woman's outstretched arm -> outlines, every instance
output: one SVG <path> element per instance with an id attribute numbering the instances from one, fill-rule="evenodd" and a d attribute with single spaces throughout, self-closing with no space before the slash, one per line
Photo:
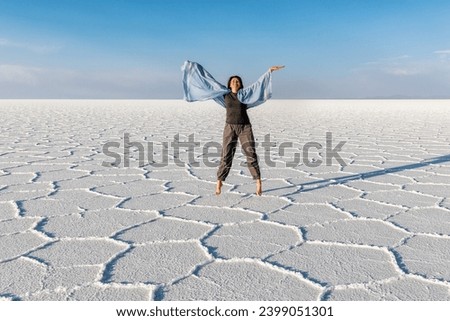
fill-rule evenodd
<path id="1" fill-rule="evenodd" d="M 270 68 L 269 69 L 270 72 L 276 71 L 282 69 L 286 67 L 283 65 L 276 65 L 278 66 L 273 66 Z"/>
<path id="2" fill-rule="evenodd" d="M 267 100 L 271 98 L 272 94 L 272 72 L 281 69 L 285 66 L 272 66 L 269 70 L 260 77 L 256 82 L 249 86 L 238 91 L 238 99 L 243 103 L 247 105 L 247 108 L 251 108 L 259 105 L 263 103 Z"/>
<path id="3" fill-rule="evenodd" d="M 182 79 L 184 98 L 187 102 L 202 101 L 210 99 L 214 99 L 217 103 L 225 107 L 223 95 L 229 92 L 230 90 L 215 80 L 212 75 L 199 64 L 195 62 L 185 61 L 181 68 L 182 72 Z"/>

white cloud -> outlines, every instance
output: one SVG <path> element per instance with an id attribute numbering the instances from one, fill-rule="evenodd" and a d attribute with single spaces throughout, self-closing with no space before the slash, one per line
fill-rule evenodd
<path id="1" fill-rule="evenodd" d="M 28 43 L 19 42 L 11 41 L 8 39 L 4 38 L 0 38 L 0 47 L 13 48 L 23 49 L 24 50 L 39 54 L 46 54 L 55 53 L 61 50 L 63 46 L 57 45 L 47 45 Z"/>
<path id="2" fill-rule="evenodd" d="M 400 56 L 391 57 L 385 58 L 381 58 L 377 60 L 361 64 L 360 66 L 351 70 L 351 74 L 359 74 L 363 73 L 368 74 L 384 74 L 392 76 L 401 77 L 406 77 L 418 75 L 426 72 L 426 68 L 423 63 L 420 63 L 412 58 L 410 55 L 402 55 Z"/>
<path id="3" fill-rule="evenodd" d="M 432 52 L 426 57 L 417 58 L 409 55 L 405 55 L 389 58 L 381 58 L 377 60 L 362 64 L 354 68 L 347 74 L 330 81 L 332 87 L 336 88 L 336 97 L 341 98 L 345 98 L 349 97 L 354 98 L 450 98 L 450 60 L 441 59 Z"/>
<path id="4" fill-rule="evenodd" d="M 0 98 L 150 98 L 154 97 L 161 98 L 173 98 L 175 93 L 180 92 L 179 96 L 181 96 L 180 76 L 176 68 L 176 74 L 171 74 L 163 70 L 137 70 L 103 71 L 92 70 L 85 72 L 76 70 L 41 68 L 30 66 L 0 64 Z"/>
<path id="5" fill-rule="evenodd" d="M 353 72 L 369 71 L 402 77 L 421 75 L 425 75 L 441 73 L 447 75 L 450 71 L 450 62 L 445 59 L 437 59 L 436 56 L 430 55 L 430 57 L 418 59 L 408 55 L 399 56 L 390 58 L 381 58 L 378 60 L 362 64 L 358 67 L 350 71 Z M 432 53 L 450 57 L 450 50 L 439 50 Z"/>
<path id="6" fill-rule="evenodd" d="M 39 73 L 43 70 L 42 69 L 33 67 L 29 67 L 18 65 L 10 65 L 6 64 L 4 65 L 0 65 L 0 83 L 7 83 L 29 85 L 35 85 L 37 82 Z"/>
<path id="7" fill-rule="evenodd" d="M 433 53 L 437 54 L 450 54 L 450 49 L 446 50 L 438 50 Z"/>
<path id="8" fill-rule="evenodd" d="M 442 61 L 450 61 L 450 49 L 446 50 L 438 50 L 433 53 L 436 54 L 437 54 L 441 60 Z"/>
<path id="9" fill-rule="evenodd" d="M 368 61 L 370 62 L 363 63 L 363 65 L 380 65 L 388 63 L 395 63 L 403 61 L 412 57 L 408 55 L 402 55 L 398 56 L 385 58 L 381 58 L 377 60 L 373 61 Z"/>
<path id="10" fill-rule="evenodd" d="M 409 68 L 410 69 L 406 68 L 393 67 L 389 68 L 384 69 L 384 73 L 385 71 L 388 75 L 389 74 L 396 76 L 409 76 L 416 75 L 420 73 L 418 70 L 416 70 Z"/>

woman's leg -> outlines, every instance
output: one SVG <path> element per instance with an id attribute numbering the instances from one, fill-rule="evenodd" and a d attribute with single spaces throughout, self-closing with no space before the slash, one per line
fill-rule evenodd
<path id="1" fill-rule="evenodd" d="M 261 177 L 257 154 L 256 155 L 255 141 L 251 125 L 245 125 L 242 131 L 239 135 L 239 139 L 244 153 L 247 159 L 247 165 L 252 176 L 256 181 L 256 194 L 261 196 L 262 192 L 262 188 Z"/>
<path id="2" fill-rule="evenodd" d="M 228 175 L 230 171 L 232 164 L 233 159 L 235 152 L 238 137 L 232 125 L 226 123 L 223 133 L 223 143 L 222 147 L 221 160 L 219 168 L 217 172 L 217 180 L 216 193 L 217 195 L 221 193 L 222 181 L 224 181 Z"/>

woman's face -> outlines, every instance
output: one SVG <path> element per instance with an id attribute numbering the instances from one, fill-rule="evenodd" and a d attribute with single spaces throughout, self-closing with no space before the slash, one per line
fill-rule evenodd
<path id="1" fill-rule="evenodd" d="M 235 77 L 231 79 L 230 84 L 230 88 L 232 92 L 236 93 L 241 87 L 241 83 L 238 78 Z"/>

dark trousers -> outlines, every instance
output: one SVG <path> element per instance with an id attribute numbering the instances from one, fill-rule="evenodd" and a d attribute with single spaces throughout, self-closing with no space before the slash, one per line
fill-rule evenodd
<path id="1" fill-rule="evenodd" d="M 242 149 L 247 159 L 247 164 L 253 179 L 260 179 L 260 172 L 255 147 L 255 141 L 251 124 L 230 124 L 226 123 L 223 134 L 223 142 L 221 160 L 217 175 L 218 180 L 224 181 L 228 175 L 231 167 L 237 144 L 237 140 L 239 139 Z"/>

